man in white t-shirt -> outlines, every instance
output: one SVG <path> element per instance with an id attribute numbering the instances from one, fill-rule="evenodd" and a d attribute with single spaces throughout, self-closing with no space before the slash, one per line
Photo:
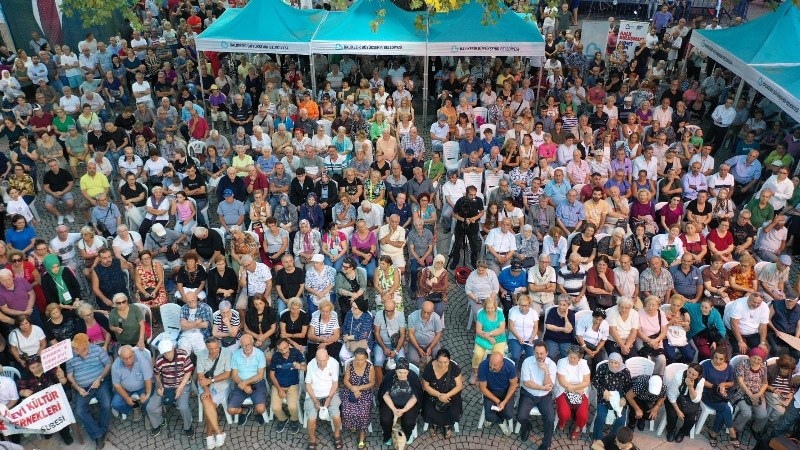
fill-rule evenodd
<path id="1" fill-rule="evenodd" d="M 464 181 L 458 178 L 458 173 L 455 169 L 448 172 L 448 180 L 442 187 L 443 206 L 442 213 L 442 220 L 448 233 L 450 229 L 454 205 L 460 198 L 466 195 L 466 186 Z"/>
<path id="2" fill-rule="evenodd" d="M 247 309 L 249 302 L 249 298 L 263 294 L 264 298 L 270 299 L 272 288 L 272 275 L 269 267 L 262 263 L 255 260 L 250 255 L 245 255 L 240 258 L 239 284 L 242 289 L 235 305 L 236 309 L 240 311 Z"/>
<path id="3" fill-rule="evenodd" d="M 770 312 L 769 307 L 764 303 L 762 293 L 753 293 L 746 297 L 740 298 L 726 306 L 723 319 L 725 325 L 727 329 L 732 350 L 737 354 L 746 354 L 752 348 L 759 347 L 768 353 L 767 334 Z"/>
<path id="4" fill-rule="evenodd" d="M 151 111 L 155 109 L 155 106 L 151 96 L 152 92 L 150 83 L 144 79 L 144 75 L 141 71 L 136 74 L 136 82 L 132 84 L 131 89 L 133 95 L 136 99 L 136 103 L 144 103 Z"/>
<path id="5" fill-rule="evenodd" d="M 728 198 L 730 198 L 734 188 L 735 181 L 733 176 L 730 172 L 730 166 L 724 163 L 720 165 L 719 172 L 711 176 L 711 177 L 707 184 L 709 194 L 713 197 L 718 197 L 720 189 L 728 189 Z M 691 161 L 692 162 L 696 161 L 694 156 Z"/>
<path id="6" fill-rule="evenodd" d="M 363 200 L 360 205 L 357 212 L 357 219 L 365 221 L 369 230 L 374 230 L 382 226 L 384 215 L 384 208 L 378 204 L 374 204 L 367 200 Z"/>
<path id="7" fill-rule="evenodd" d="M 392 260 L 392 265 L 400 269 L 401 273 L 404 271 L 405 266 L 404 249 L 406 241 L 406 233 L 404 228 L 400 226 L 400 217 L 396 214 L 392 214 L 388 219 L 386 224 L 382 225 L 379 230 L 380 252 L 381 256 L 389 256 Z"/>
<path id="8" fill-rule="evenodd" d="M 75 245 L 81 238 L 81 233 L 70 233 L 69 228 L 65 225 L 61 225 L 56 228 L 57 235 L 50 242 L 50 246 L 61 259 L 63 265 L 65 265 L 73 270 L 73 272 L 77 272 L 78 266 L 76 255 L 76 249 Z"/>
<path id="9" fill-rule="evenodd" d="M 334 426 L 334 439 L 341 439 L 340 401 L 338 393 L 338 385 L 339 367 L 336 361 L 331 360 L 327 350 L 323 348 L 319 348 L 316 353 L 316 357 L 308 363 L 305 378 L 305 384 L 306 396 L 304 404 L 304 409 L 311 446 L 316 444 L 316 422 L 320 411 L 323 407 L 327 409 L 328 415 Z"/>

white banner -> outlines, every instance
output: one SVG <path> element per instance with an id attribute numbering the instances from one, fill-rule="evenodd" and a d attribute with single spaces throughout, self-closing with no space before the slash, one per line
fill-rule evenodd
<path id="1" fill-rule="evenodd" d="M 311 42 L 311 52 L 314 54 L 353 54 L 376 55 L 392 55 L 425 56 L 426 44 L 423 42 L 399 42 L 361 41 L 343 42 L 316 40 Z"/>
<path id="2" fill-rule="evenodd" d="M 608 39 L 609 29 L 609 25 L 608 21 L 582 21 L 582 33 L 581 40 L 584 45 L 584 54 L 588 57 L 593 58 L 595 53 L 599 51 L 601 54 L 605 55 Z"/>
<path id="3" fill-rule="evenodd" d="M 55 367 L 67 361 L 73 357 L 73 353 L 70 339 L 65 339 L 65 340 L 44 349 L 41 354 L 41 361 L 44 371 L 46 372 Z"/>
<path id="4" fill-rule="evenodd" d="M 4 435 L 40 433 L 49 434 L 54 433 L 75 422 L 74 415 L 62 385 L 57 384 L 21 400 L 17 406 L 10 410 L 3 407 L 0 413 L 0 430 Z"/>
<path id="5" fill-rule="evenodd" d="M 625 49 L 628 56 L 629 61 L 633 59 L 634 55 L 634 47 L 640 41 L 645 38 L 649 29 L 649 22 L 625 21 L 621 21 L 617 43 L 625 45 Z"/>
<path id="6" fill-rule="evenodd" d="M 196 39 L 197 51 L 233 52 L 244 53 L 268 53 L 309 55 L 309 45 L 305 43 L 271 42 L 267 42 L 244 40 L 231 40 L 211 38 L 200 38 Z"/>
<path id="7" fill-rule="evenodd" d="M 472 43 L 456 42 L 440 42 L 436 43 L 428 43 L 427 49 L 429 56 L 510 56 L 532 57 L 544 55 L 544 43 L 516 42 L 499 42 L 495 43 L 487 42 Z"/>

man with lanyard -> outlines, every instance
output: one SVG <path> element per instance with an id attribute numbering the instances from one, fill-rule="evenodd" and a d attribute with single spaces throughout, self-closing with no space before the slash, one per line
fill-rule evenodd
<path id="1" fill-rule="evenodd" d="M 513 420 L 514 397 L 519 383 L 515 365 L 511 360 L 504 358 L 502 353 L 494 352 L 481 362 L 478 369 L 478 379 L 480 391 L 483 395 L 483 409 L 486 420 L 485 426 L 490 428 L 493 423 L 499 423 L 500 428 L 504 435 L 509 436 L 513 430 L 508 422 Z"/>
<path id="2" fill-rule="evenodd" d="M 484 207 L 483 200 L 477 197 L 477 189 L 474 185 L 466 188 L 466 195 L 457 200 L 453 208 L 452 216 L 456 223 L 454 234 L 454 244 L 450 254 L 450 269 L 455 270 L 459 261 L 459 255 L 466 240 L 469 240 L 469 244 L 471 252 L 470 261 L 473 268 L 476 264 L 478 255 L 481 245 L 481 241 L 479 233 L 479 221 L 485 212 Z"/>

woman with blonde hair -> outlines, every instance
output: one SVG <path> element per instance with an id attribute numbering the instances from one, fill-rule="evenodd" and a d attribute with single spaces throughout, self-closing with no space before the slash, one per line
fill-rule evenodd
<path id="1" fill-rule="evenodd" d="M 478 311 L 475 322 L 476 333 L 472 361 L 473 374 L 469 384 L 477 385 L 478 381 L 478 368 L 480 364 L 487 355 L 494 352 L 505 353 L 507 345 L 506 322 L 502 309 L 498 307 L 498 300 L 494 297 L 489 297 L 483 303 L 483 308 Z"/>

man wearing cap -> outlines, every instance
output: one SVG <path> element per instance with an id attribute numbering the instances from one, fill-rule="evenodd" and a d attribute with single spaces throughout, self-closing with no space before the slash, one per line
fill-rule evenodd
<path id="1" fill-rule="evenodd" d="M 725 308 L 723 320 L 728 332 L 731 348 L 734 354 L 746 354 L 752 348 L 759 347 L 766 351 L 770 351 L 767 345 L 767 334 L 770 311 L 760 293 L 753 293 L 748 296 L 735 300 Z"/>
<path id="2" fill-rule="evenodd" d="M 642 375 L 636 376 L 631 379 L 631 387 L 625 395 L 629 406 L 628 411 L 628 426 L 633 430 L 636 426 L 639 431 L 643 431 L 647 421 L 650 420 L 655 421 L 661 408 L 666 400 L 666 387 L 660 375 Z"/>
<path id="3" fill-rule="evenodd" d="M 152 396 L 153 390 L 153 368 L 149 351 L 136 349 L 129 345 L 119 347 L 118 354 L 119 358 L 113 363 L 111 370 L 112 382 L 114 391 L 111 402 L 111 407 L 120 414 L 127 415 L 133 413 L 133 421 L 138 422 L 142 416 L 141 406 L 146 406 Z M 137 395 L 136 399 L 132 398 Z"/>
<path id="4" fill-rule="evenodd" d="M 444 114 L 439 114 L 437 117 L 438 120 L 431 125 L 430 130 L 430 136 L 433 152 L 443 152 L 443 144 L 448 141 L 448 137 L 450 133 L 450 129 L 447 120 L 447 116 Z"/>
<path id="5" fill-rule="evenodd" d="M 167 425 L 167 421 L 164 417 L 162 407 L 176 405 L 183 419 L 184 435 L 192 437 L 194 434 L 192 412 L 189 402 L 191 388 L 190 384 L 194 367 L 188 352 L 180 348 L 175 349 L 175 345 L 170 339 L 164 339 L 158 343 L 159 356 L 156 357 L 154 368 L 154 376 L 156 383 L 156 388 L 151 399 L 146 406 L 148 420 L 153 427 L 150 431 L 150 436 L 158 436 Z"/>
<path id="6" fill-rule="evenodd" d="M 244 223 L 245 215 L 245 211 L 244 204 L 240 201 L 234 198 L 234 193 L 232 189 L 225 189 L 223 192 L 224 201 L 219 203 L 217 209 L 217 213 L 220 219 L 220 223 L 223 229 L 229 231 L 231 226 L 235 225 L 240 226 Z"/>
<path id="7" fill-rule="evenodd" d="M 775 261 L 766 263 L 757 273 L 759 291 L 763 296 L 765 301 L 770 302 L 774 300 L 782 300 L 797 297 L 797 295 L 789 282 L 790 268 L 792 264 L 792 259 L 790 255 L 782 254 Z M 789 334 L 794 334 L 794 328 Z"/>
<path id="8" fill-rule="evenodd" d="M 161 263 L 165 271 L 171 270 L 176 273 L 182 263 L 181 259 L 177 257 L 178 253 L 178 245 L 187 239 L 186 235 L 167 228 L 161 223 L 154 223 L 147 233 L 141 234 L 144 244 L 144 248 L 151 251 L 153 259 Z M 197 227 L 194 231 L 196 232 L 201 227 Z"/>
<path id="9" fill-rule="evenodd" d="M 527 292 L 527 274 L 520 262 L 514 261 L 500 272 L 498 276 L 499 292 L 499 297 L 502 303 L 503 310 L 505 317 L 509 317 L 509 312 L 515 303 L 514 299 L 518 296 Z"/>
<path id="10" fill-rule="evenodd" d="M 798 298 L 796 293 L 792 292 L 791 295 L 784 299 L 776 299 L 771 302 L 770 307 L 770 313 L 771 317 L 768 326 L 768 341 L 772 355 L 779 354 L 781 347 L 786 347 L 791 355 L 796 358 L 800 355 L 800 351 L 784 341 L 783 339 L 777 336 L 777 332 L 783 332 L 800 339 L 800 307 L 798 307 Z"/>
<path id="11" fill-rule="evenodd" d="M 112 382 L 107 376 L 111 370 L 112 362 L 107 352 L 100 346 L 89 343 L 89 337 L 84 333 L 77 333 L 72 340 L 73 357 L 67 361 L 67 378 L 75 393 L 75 415 L 91 439 L 95 441 L 97 450 L 104 448 L 107 433 L 108 433 L 111 414 Z M 92 416 L 90 403 L 91 399 L 96 399 L 99 407 L 99 419 L 97 420 Z"/>

